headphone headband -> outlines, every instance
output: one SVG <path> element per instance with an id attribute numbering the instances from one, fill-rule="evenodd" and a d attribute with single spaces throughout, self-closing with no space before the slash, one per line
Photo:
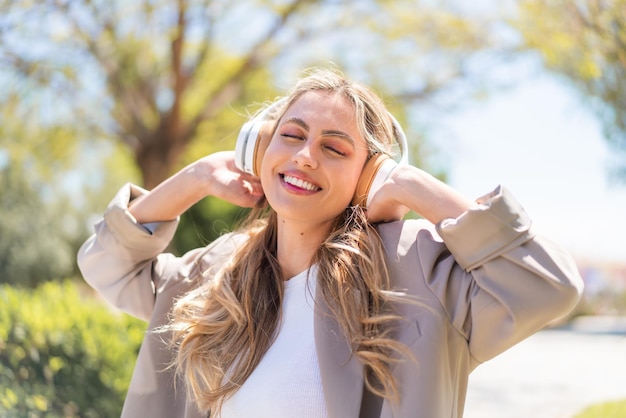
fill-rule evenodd
<path id="1" fill-rule="evenodd" d="M 401 164 L 408 164 L 408 145 L 407 141 L 406 136 L 400 124 L 394 116 L 389 112 L 387 112 L 392 121 L 392 123 L 396 132 L 396 141 L 400 146 L 400 150 L 401 154 L 400 161 Z"/>

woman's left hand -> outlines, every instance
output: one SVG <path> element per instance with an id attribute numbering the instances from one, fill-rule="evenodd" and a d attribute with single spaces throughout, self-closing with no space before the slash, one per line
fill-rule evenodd
<path id="1" fill-rule="evenodd" d="M 399 185 L 397 184 L 395 176 L 398 170 L 402 170 L 399 165 L 373 196 L 370 203 L 366 210 L 368 221 L 372 223 L 389 222 L 400 220 L 409 212 L 409 208 L 403 204 L 397 199 L 398 195 Z"/>
<path id="2" fill-rule="evenodd" d="M 470 208 L 475 207 L 476 203 L 466 198 L 455 190 L 426 172 L 411 165 L 399 165 L 373 196 L 367 211 L 367 215 L 370 222 L 382 222 L 400 219 L 410 210 L 420 215 L 434 224 L 438 223 L 444 219 L 457 217 Z"/>

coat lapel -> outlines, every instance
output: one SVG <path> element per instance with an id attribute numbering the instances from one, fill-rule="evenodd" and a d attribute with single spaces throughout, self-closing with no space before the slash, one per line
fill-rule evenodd
<path id="1" fill-rule="evenodd" d="M 359 413 L 363 391 L 363 366 L 352 353 L 349 345 L 337 322 L 331 314 L 329 308 L 317 291 L 315 315 L 315 334 L 316 346 L 324 394 L 329 418 L 358 417 Z"/>

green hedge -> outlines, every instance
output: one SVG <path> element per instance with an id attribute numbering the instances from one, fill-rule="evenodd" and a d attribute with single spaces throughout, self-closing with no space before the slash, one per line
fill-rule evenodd
<path id="1" fill-rule="evenodd" d="M 81 297 L 79 286 L 71 281 L 46 283 L 33 290 L 20 289 L 5 285 L 0 286 L 0 417 L 81 417 L 90 418 L 119 416 L 137 354 L 146 326 L 145 322 L 117 312 L 88 294 Z"/>

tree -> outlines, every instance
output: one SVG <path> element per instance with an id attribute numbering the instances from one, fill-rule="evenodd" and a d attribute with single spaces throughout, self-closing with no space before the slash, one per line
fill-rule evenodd
<path id="1" fill-rule="evenodd" d="M 90 174 L 80 165 L 95 167 L 99 165 L 105 170 L 112 160 L 104 156 L 108 154 L 116 157 L 115 170 L 110 170 L 106 180 L 120 182 L 118 175 L 127 178 L 132 177 L 128 171 L 122 168 L 129 164 L 119 164 L 121 153 L 106 150 L 111 144 L 91 141 L 91 145 L 96 147 L 97 161 L 87 157 L 80 138 L 88 134 L 71 124 L 61 123 L 43 117 L 40 104 L 34 105 L 26 99 L 28 90 L 24 84 L 25 93 L 19 96 L 11 93 L 0 98 L 0 216 L 0 283 L 9 283 L 22 286 L 33 287 L 44 281 L 68 277 L 76 273 L 75 260 L 76 250 L 87 233 L 86 223 L 81 221 L 87 215 L 79 215 L 78 211 L 88 214 L 95 207 L 101 208 L 106 202 L 105 198 L 95 190 L 83 189 L 79 178 Z M 98 191 L 105 190 L 105 181 L 100 178 L 90 183 L 99 183 Z M 113 193 L 110 186 L 107 194 Z"/>
<path id="2" fill-rule="evenodd" d="M 520 15 L 513 23 L 523 36 L 523 44 L 526 49 L 539 52 L 546 67 L 551 71 L 564 77 L 589 100 L 603 122 L 606 138 L 616 153 L 617 158 L 615 170 L 616 178 L 626 182 L 626 0 L 584 0 L 566 1 L 552 0 L 525 0 L 520 3 Z"/>
<path id="3" fill-rule="evenodd" d="M 68 234 L 63 231 L 63 213 L 59 204 L 55 205 L 46 204 L 40 192 L 29 183 L 12 163 L 8 162 L 4 167 L 0 168 L 0 184 L 2 208 L 2 215 L 0 219 L 0 283 L 10 283 L 30 287 L 39 282 L 58 278 L 73 273 L 73 261 L 70 250 L 71 244 Z"/>
<path id="4" fill-rule="evenodd" d="M 493 61 L 483 59 L 500 46 L 492 38 L 491 21 L 467 15 L 444 2 L 366 0 L 359 2 L 296 0 L 251 0 L 234 3 L 226 0 L 92 0 L 20 1 L 0 0 L 0 90 L 18 94 L 23 115 L 35 110 L 43 127 L 58 126 L 74 133 L 73 153 L 63 155 L 87 172 L 80 180 L 89 184 L 98 199 L 112 194 L 96 190 L 121 169 L 128 172 L 126 155 L 138 166 L 138 177 L 126 177 L 150 189 L 179 168 L 202 155 L 221 149 L 232 149 L 240 126 L 255 108 L 249 105 L 272 99 L 294 80 L 303 67 L 333 63 L 350 76 L 379 88 L 411 138 L 412 162 L 427 167 L 423 157 L 429 153 L 416 118 L 425 114 L 425 105 L 445 96 L 441 92 L 456 92 L 445 105 L 456 104 L 471 90 L 481 89 Z M 186 213 L 173 243 L 176 253 L 213 239 L 224 227 L 231 227 L 241 210 L 207 199 Z M 419 104 L 419 110 L 408 117 L 410 107 Z M 97 155 L 107 156 L 106 162 L 97 161 Z M 7 148 L 0 142 L 0 153 Z M 90 163 L 81 162 L 88 155 Z"/>
<path id="5" fill-rule="evenodd" d="M 412 102 L 434 94 L 451 81 L 467 76 L 466 60 L 475 51 L 489 46 L 491 39 L 484 27 L 451 11 L 418 5 L 413 1 L 368 1 L 353 3 L 302 0 L 233 2 L 213 0 L 142 1 L 58 0 L 54 2 L 4 2 L 0 35 L 0 58 L 11 71 L 37 80 L 66 97 L 73 122 L 97 125 L 101 133 L 120 140 L 130 147 L 146 187 L 152 188 L 180 165 L 189 146 L 201 136 L 207 121 L 232 119 L 212 138 L 230 137 L 244 119 L 232 117 L 232 108 L 240 109 L 246 104 L 267 100 L 275 95 L 268 67 L 275 74 L 291 73 L 285 69 L 332 60 L 370 82 L 379 85 L 406 102 Z"/>
<path id="6" fill-rule="evenodd" d="M 0 110 L 0 205 L 2 215 L 0 219 L 0 282 L 32 287 L 43 281 L 67 277 L 75 273 L 74 256 L 80 237 L 84 238 L 86 231 L 75 212 L 81 204 L 77 198 L 81 193 L 70 193 L 66 186 L 67 180 L 61 173 L 75 169 L 77 150 L 81 145 L 71 125 L 58 125 L 51 121 L 42 122 L 35 109 L 18 100 L 18 96 L 9 94 L 2 103 Z"/>

